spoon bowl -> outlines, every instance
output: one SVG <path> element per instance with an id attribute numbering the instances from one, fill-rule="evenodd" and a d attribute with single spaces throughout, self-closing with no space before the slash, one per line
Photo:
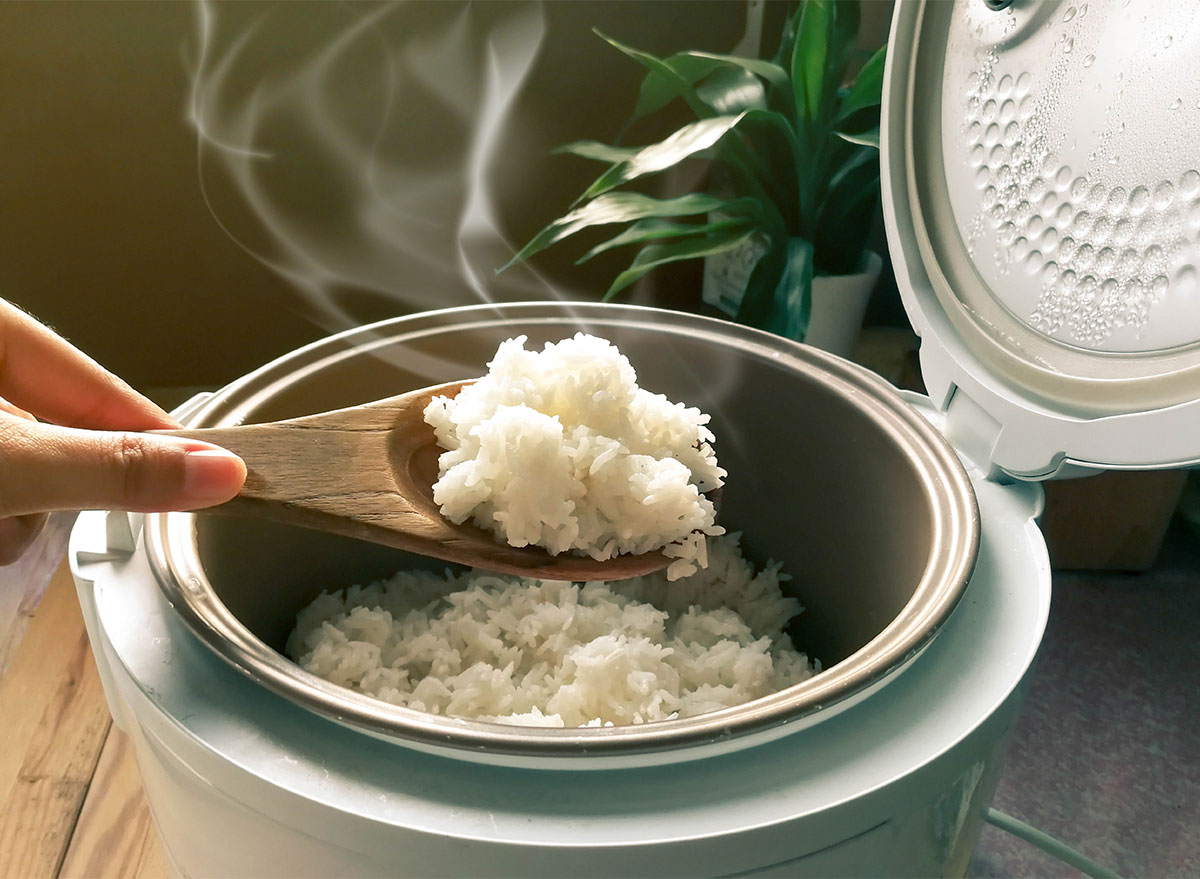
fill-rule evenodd
<path id="1" fill-rule="evenodd" d="M 513 547 L 501 542 L 497 536 L 470 523 L 456 524 L 442 516 L 433 496 L 440 452 L 433 429 L 424 422 L 424 410 L 434 396 L 455 396 L 471 379 L 433 386 L 353 407 L 281 421 L 224 428 L 170 430 L 155 432 L 212 443 L 239 455 L 246 462 L 247 479 L 240 493 L 232 501 L 200 511 L 260 517 L 374 542 L 455 563 L 509 574 L 544 579 L 583 581 L 628 579 L 663 569 L 671 562 L 661 551 L 619 556 L 603 561 L 568 553 L 553 555 L 538 546 Z"/>

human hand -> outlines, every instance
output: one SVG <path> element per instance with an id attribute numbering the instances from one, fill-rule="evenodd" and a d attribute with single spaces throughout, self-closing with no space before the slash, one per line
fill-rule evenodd
<path id="1" fill-rule="evenodd" d="M 232 453 L 203 442 L 131 432 L 179 427 L 168 414 L 47 328 L 8 303 L 0 299 L 0 566 L 15 562 L 44 525 L 48 512 L 60 510 L 117 509 L 143 512 L 198 509 L 230 500 L 241 489 L 246 473 L 243 461 Z"/>

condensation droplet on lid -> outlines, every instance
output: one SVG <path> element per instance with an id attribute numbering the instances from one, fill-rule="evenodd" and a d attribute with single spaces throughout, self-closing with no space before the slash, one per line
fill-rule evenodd
<path id="1" fill-rule="evenodd" d="M 1157 244 L 1152 244 L 1144 251 L 1144 259 L 1147 266 L 1148 267 L 1162 259 L 1163 255 L 1163 248 Z"/>
<path id="2" fill-rule="evenodd" d="M 1188 264 L 1179 268 L 1175 274 L 1172 283 L 1176 293 L 1191 296 L 1196 294 L 1200 277 L 1198 277 L 1197 269 L 1194 265 Z"/>
<path id="3" fill-rule="evenodd" d="M 1078 279 L 1076 273 L 1069 269 L 1062 272 L 1059 277 L 1059 283 L 1066 289 L 1073 289 L 1077 284 Z"/>
<path id="4" fill-rule="evenodd" d="M 1020 132 L 1020 125 L 1014 121 L 1008 123 L 1004 130 L 1004 138 L 1006 143 L 1013 144 L 1019 136 Z"/>
<path id="5" fill-rule="evenodd" d="M 1131 192 L 1129 198 L 1129 205 L 1130 211 L 1134 216 L 1139 215 L 1145 211 L 1149 204 L 1150 200 L 1150 194 L 1148 188 L 1144 186 L 1137 186 Z"/>
<path id="6" fill-rule="evenodd" d="M 973 120 L 978 118 L 981 112 L 982 104 L 979 98 L 973 95 L 968 102 L 968 117 Z"/>
<path id="7" fill-rule="evenodd" d="M 1046 182 L 1043 177 L 1035 177 L 1029 182 L 1028 197 L 1031 202 L 1040 203 L 1045 196 L 1048 190 Z"/>
<path id="8" fill-rule="evenodd" d="M 1070 194 L 1073 199 L 1082 202 L 1085 198 L 1089 188 L 1086 179 L 1082 177 L 1077 177 L 1071 184 Z"/>
<path id="9" fill-rule="evenodd" d="M 1122 133 L 1125 131 L 1126 125 L 1123 121 L 1119 123 L 1118 130 L 1117 128 L 1118 133 Z"/>
<path id="10" fill-rule="evenodd" d="M 1181 177 L 1179 183 L 1179 190 L 1181 195 L 1185 198 L 1191 199 L 1200 193 L 1200 172 L 1193 170 L 1187 170 Z"/>
<path id="11" fill-rule="evenodd" d="M 1068 54 L 1072 52 L 1074 44 L 1073 38 L 1066 38 L 1063 43 L 1063 50 L 1064 54 Z"/>
<path id="12" fill-rule="evenodd" d="M 1091 230 L 1091 238 L 1094 244 L 1101 244 L 1107 241 L 1111 230 L 1111 224 L 1107 217 L 1100 216 L 1096 218 Z"/>
<path id="13" fill-rule="evenodd" d="M 1104 202 L 1104 206 L 1107 211 L 1113 214 L 1121 214 L 1124 210 L 1129 196 L 1123 187 L 1117 186 L 1109 192 Z"/>
<path id="14" fill-rule="evenodd" d="M 1162 44 L 1164 48 L 1169 48 L 1173 43 L 1173 36 L 1169 35 L 1164 37 Z"/>
<path id="15" fill-rule="evenodd" d="M 1077 12 L 1076 7 L 1070 6 L 1066 11 L 1062 20 L 1065 23 L 1071 21 L 1075 16 Z"/>
<path id="16" fill-rule="evenodd" d="M 1094 209 L 1100 207 L 1105 201 L 1108 193 L 1103 186 L 1097 184 L 1090 189 L 1086 198 L 1086 202 L 1087 206 Z"/>
<path id="17" fill-rule="evenodd" d="M 1077 248 L 1075 252 L 1075 263 L 1078 268 L 1083 269 L 1088 269 L 1092 267 L 1094 261 L 1095 255 L 1094 249 L 1090 244 L 1084 243 Z"/>
<path id="18" fill-rule="evenodd" d="M 1169 279 L 1164 275 L 1157 275 L 1151 283 L 1151 290 L 1152 294 L 1156 300 L 1161 298 L 1166 292 L 1169 286 Z"/>
<path id="19" fill-rule="evenodd" d="M 1118 271 L 1127 276 L 1137 274 L 1141 268 L 1141 264 L 1140 257 L 1137 251 L 1132 248 L 1127 248 L 1122 251 L 1118 260 L 1117 267 Z"/>
<path id="20" fill-rule="evenodd" d="M 1095 54 L 1088 54 L 1083 61 L 1083 67 L 1091 67 L 1095 60 Z"/>
<path id="21" fill-rule="evenodd" d="M 1065 236 L 1060 240 L 1058 259 L 1065 260 L 1070 258 L 1074 252 L 1075 248 L 1075 240 L 1069 236 Z"/>
<path id="22" fill-rule="evenodd" d="M 1075 236 L 1086 236 L 1090 231 L 1092 224 L 1092 215 L 1087 211 L 1083 210 L 1076 213 L 1071 225 L 1071 230 Z"/>
<path id="23" fill-rule="evenodd" d="M 1170 206 L 1174 193 L 1174 188 L 1169 181 L 1162 181 L 1156 187 L 1154 191 L 1154 207 L 1161 211 Z"/>
<path id="24" fill-rule="evenodd" d="M 1096 270 L 1106 273 L 1111 273 L 1116 265 L 1116 253 L 1111 247 L 1104 247 L 1097 253 L 1096 260 Z"/>
<path id="25" fill-rule="evenodd" d="M 1156 240 L 1156 220 L 1154 214 L 1149 213 L 1142 216 L 1137 225 L 1135 235 L 1135 241 L 1144 245 L 1148 245 Z"/>
<path id="26" fill-rule="evenodd" d="M 1178 110 L 1182 107 L 1182 98 L 1177 98 L 1172 101 L 1168 108 L 1168 109 L 1173 111 Z"/>
<path id="27" fill-rule="evenodd" d="M 1187 224 L 1193 229 L 1200 229 L 1200 198 L 1192 201 L 1187 210 Z"/>
<path id="28" fill-rule="evenodd" d="M 1088 3 L 1083 3 L 1080 8 L 1079 12 L 1079 16 L 1081 17 L 1085 16 L 1088 10 Z"/>
<path id="29" fill-rule="evenodd" d="M 1128 243 L 1132 238 L 1134 227 L 1133 222 L 1127 218 L 1119 219 L 1114 225 L 1112 233 L 1112 240 L 1114 244 L 1121 245 Z"/>

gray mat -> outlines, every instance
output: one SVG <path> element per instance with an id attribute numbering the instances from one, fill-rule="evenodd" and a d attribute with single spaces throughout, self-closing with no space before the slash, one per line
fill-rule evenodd
<path id="1" fill-rule="evenodd" d="M 1173 524 L 1156 569 L 1143 574 L 1056 572 L 1049 625 L 1028 699 L 1016 728 L 994 806 L 1047 832 L 1122 875 L 1132 877 L 1200 877 L 1200 697 L 1200 537 L 1181 523 Z M 1082 875 L 1029 845 L 986 825 L 968 872 L 973 877 L 1059 877 Z"/>

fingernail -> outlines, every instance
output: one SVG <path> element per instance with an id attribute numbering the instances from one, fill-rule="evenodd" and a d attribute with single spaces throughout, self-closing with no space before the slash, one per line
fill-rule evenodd
<path id="1" fill-rule="evenodd" d="M 226 501 L 235 496 L 244 483 L 246 472 L 244 462 L 237 456 L 224 450 L 210 448 L 201 450 L 187 451 L 185 458 L 185 469 L 184 490 L 189 500 L 197 506 L 208 506 Z"/>

